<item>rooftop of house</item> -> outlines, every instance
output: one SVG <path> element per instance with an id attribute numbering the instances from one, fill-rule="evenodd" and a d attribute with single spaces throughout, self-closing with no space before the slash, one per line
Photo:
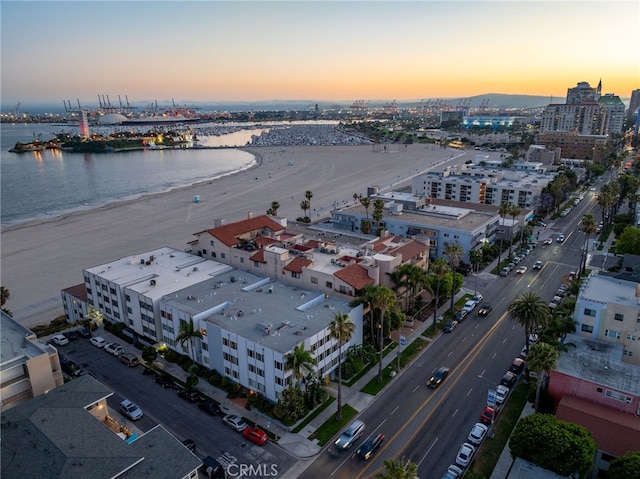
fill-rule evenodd
<path id="1" fill-rule="evenodd" d="M 195 320 L 202 320 L 214 324 L 227 331 L 243 336 L 249 340 L 279 352 L 286 353 L 303 340 L 323 330 L 331 323 L 336 313 L 349 314 L 353 309 L 346 300 L 274 281 L 267 277 L 261 277 L 245 271 L 235 270 L 220 274 L 216 277 L 175 292 L 165 298 L 168 306 L 173 306 L 192 315 Z"/>
<path id="2" fill-rule="evenodd" d="M 32 358 L 45 354 L 47 355 L 54 354 L 56 350 L 51 346 L 44 343 L 37 339 L 34 333 L 20 324 L 4 312 L 0 312 L 0 329 L 2 333 L 2 347 L 0 347 L 0 362 L 2 370 L 7 369 Z"/>
<path id="3" fill-rule="evenodd" d="M 591 274 L 583 283 L 579 292 L 578 298 L 582 300 L 587 300 L 602 304 L 613 303 L 633 307 L 640 307 L 640 289 L 637 282 L 623 280 L 616 277 L 598 274 Z"/>
<path id="4" fill-rule="evenodd" d="M 557 363 L 556 371 L 574 377 L 635 395 L 640 397 L 640 367 L 622 361 L 623 353 L 623 345 L 612 342 L 602 342 L 593 340 L 574 334 L 569 334 L 564 343 L 568 345 L 568 351 L 561 354 Z"/>
<path id="5" fill-rule="evenodd" d="M 27 477 L 77 479 L 93 478 L 97 479 L 117 477 L 129 479 L 184 477 L 199 467 L 201 461 L 181 444 L 175 437 L 159 426 L 140 436 L 133 442 L 127 443 L 87 410 L 113 394 L 107 387 L 88 374 L 60 386 L 43 395 L 33 398 L 2 413 L 2 457 L 0 473 L 4 477 Z"/>

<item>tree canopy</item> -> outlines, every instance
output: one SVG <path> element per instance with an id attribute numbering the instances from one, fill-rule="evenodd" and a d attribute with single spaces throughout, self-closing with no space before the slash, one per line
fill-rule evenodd
<path id="1" fill-rule="evenodd" d="M 623 231 L 617 241 L 616 246 L 616 251 L 622 254 L 626 253 L 640 255 L 640 228 L 632 226 L 627 226 Z"/>
<path id="2" fill-rule="evenodd" d="M 607 472 L 606 477 L 610 479 L 640 479 L 640 452 L 630 452 L 622 456 L 616 458 L 612 461 L 609 469 Z"/>
<path id="3" fill-rule="evenodd" d="M 593 467 L 596 445 L 589 431 L 582 426 L 564 421 L 558 420 L 553 415 L 541 414 L 533 414 L 520 419 L 517 424 L 510 438 L 510 448 L 512 457 L 520 457 L 532 462 L 540 467 L 550 470 L 562 476 L 568 476 L 575 473 L 585 474 Z"/>

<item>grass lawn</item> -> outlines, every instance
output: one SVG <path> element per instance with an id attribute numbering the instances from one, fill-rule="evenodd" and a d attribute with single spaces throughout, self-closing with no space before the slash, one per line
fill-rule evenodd
<path id="1" fill-rule="evenodd" d="M 337 399 L 331 395 L 324 403 L 319 406 L 310 414 L 297 426 L 292 430 L 293 433 L 297 433 L 301 431 L 308 423 L 316 417 Z"/>
<path id="2" fill-rule="evenodd" d="M 318 444 L 322 447 L 329 441 L 359 412 L 347 404 L 344 404 L 342 408 L 342 419 L 338 421 L 335 414 L 323 424 L 313 433 L 307 438 L 310 440 L 318 439 Z"/>
<path id="3" fill-rule="evenodd" d="M 525 383 L 521 380 L 511 394 L 507 402 L 502 411 L 499 415 L 493 429 L 494 438 L 488 438 L 483 442 L 478 451 L 470 469 L 465 476 L 466 479 L 482 479 L 489 478 L 521 414 L 523 409 L 527 402 L 528 393 L 530 387 L 534 387 L 535 381 L 531 379 L 531 385 Z"/>

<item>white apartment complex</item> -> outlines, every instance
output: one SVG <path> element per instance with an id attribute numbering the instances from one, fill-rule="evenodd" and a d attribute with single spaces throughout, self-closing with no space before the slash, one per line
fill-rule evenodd
<path id="1" fill-rule="evenodd" d="M 608 123 L 606 133 L 613 133 L 620 134 L 622 131 L 625 118 L 626 109 L 624 104 L 618 96 L 613 94 L 605 94 L 599 98 L 598 103 L 605 106 L 608 109 L 609 113 Z"/>
<path id="2" fill-rule="evenodd" d="M 603 135 L 607 133 L 609 121 L 609 109 L 603 104 L 594 101 L 589 102 L 570 104 L 551 104 L 546 107 L 542 114 L 540 129 L 541 134 L 552 132 L 562 131 L 566 132 L 575 131 L 581 135 Z"/>

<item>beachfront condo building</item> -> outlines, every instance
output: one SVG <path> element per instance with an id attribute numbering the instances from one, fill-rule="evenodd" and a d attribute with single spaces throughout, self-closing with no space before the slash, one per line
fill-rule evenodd
<path id="1" fill-rule="evenodd" d="M 0 388 L 1 408 L 3 415 L 6 410 L 22 403 L 31 398 L 45 394 L 64 383 L 60 362 L 56 348 L 52 346 L 41 342 L 34 333 L 26 328 L 2 311 L 0 315 L 0 328 L 2 332 L 2 339 L 0 371 Z M 6 442 L 3 432 L 3 444 Z"/>
<path id="2" fill-rule="evenodd" d="M 343 350 L 362 343 L 362 306 L 351 308 L 348 299 L 284 283 L 266 274 L 258 275 L 184 251 L 163 247 L 146 253 L 128 256 L 109 263 L 83 270 L 88 304 L 100 312 L 107 322 L 124 324 L 132 335 L 148 344 L 165 344 L 170 348 L 254 391 L 260 391 L 268 400 L 277 401 L 280 392 L 292 383 L 292 371 L 286 367 L 286 357 L 297 346 L 304 344 L 317 361 L 316 374 L 327 376 L 338 366 L 338 342 L 330 337 L 329 326 L 337 313 L 348 315 L 357 328 L 351 340 L 343 345 Z M 177 341 L 181 325 L 191 322 L 203 336 L 184 343 Z"/>

